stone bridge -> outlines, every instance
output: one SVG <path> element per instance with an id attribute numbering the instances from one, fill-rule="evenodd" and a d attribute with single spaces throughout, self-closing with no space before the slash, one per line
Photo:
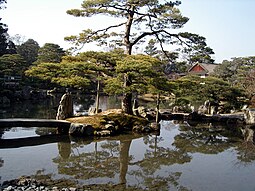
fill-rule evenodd
<path id="1" fill-rule="evenodd" d="M 67 121 L 63 120 L 45 119 L 35 119 L 17 118 L 11 118 L 7 119 L 0 119 L 0 130 L 1 128 L 12 127 L 55 127 L 59 129 L 65 129 L 68 131 L 69 128 L 71 123 Z"/>

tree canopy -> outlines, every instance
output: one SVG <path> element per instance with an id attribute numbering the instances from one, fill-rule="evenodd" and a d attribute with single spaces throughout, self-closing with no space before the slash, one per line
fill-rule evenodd
<path id="1" fill-rule="evenodd" d="M 143 1 L 131 0 L 124 0 L 120 1 L 114 0 L 84 0 L 81 6 L 81 9 L 72 9 L 67 11 L 68 14 L 78 17 L 91 17 L 100 15 L 106 17 L 102 19 L 107 19 L 107 17 L 111 17 L 115 18 L 115 22 L 106 26 L 99 26 L 95 29 L 85 29 L 80 34 L 67 37 L 65 39 L 73 43 L 77 46 L 86 44 L 87 43 L 97 42 L 101 46 L 103 45 L 117 47 L 124 47 L 126 55 L 131 55 L 134 48 L 139 46 L 150 39 L 153 39 L 155 43 L 157 43 L 163 53 L 167 52 L 167 47 L 174 44 L 180 47 L 188 47 L 190 48 L 195 47 L 191 50 L 202 52 L 208 55 L 208 50 L 212 50 L 206 46 L 205 38 L 198 35 L 186 32 L 174 32 L 175 29 L 180 29 L 186 24 L 189 19 L 181 14 L 180 10 L 176 7 L 182 2 L 178 1 L 163 1 L 147 0 Z M 127 113 L 132 113 L 131 107 L 132 107 L 132 93 L 124 93 L 124 96 L 122 104 L 122 109 Z M 124 89 L 128 89 L 132 84 L 131 76 L 126 73 L 123 75 L 124 81 L 123 85 Z"/>
<path id="2" fill-rule="evenodd" d="M 7 33 L 8 29 L 6 24 L 3 24 L 1 21 L 1 17 L 0 19 L 0 56 L 1 56 L 7 53 L 8 44 L 8 40 L 7 38 L 8 34 Z"/>
<path id="3" fill-rule="evenodd" d="M 62 59 L 63 56 L 65 56 L 65 52 L 59 45 L 52 43 L 45 43 L 45 45 L 43 47 L 39 48 L 38 53 L 37 63 L 48 63 L 46 62 L 55 63 L 60 63 Z"/>
<path id="4" fill-rule="evenodd" d="M 28 66 L 27 67 L 26 62 L 22 56 L 18 54 L 6 54 L 0 57 L 0 75 L 18 75 L 23 76 L 24 71 L 26 70 Z"/>
<path id="5" fill-rule="evenodd" d="M 109 45 L 114 44 L 114 47 L 118 46 L 125 47 L 126 53 L 131 55 L 133 47 L 138 45 L 150 39 L 154 39 L 165 52 L 165 45 L 173 44 L 191 46 L 196 45 L 197 51 L 205 52 L 209 52 L 205 42 L 205 38 L 198 35 L 186 32 L 178 33 L 171 32 L 175 29 L 181 28 L 187 23 L 189 19 L 181 14 L 180 10 L 176 7 L 182 2 L 178 1 L 163 1 L 147 0 L 143 1 L 129 0 L 124 0 L 120 1 L 114 0 L 84 0 L 81 6 L 81 9 L 72 9 L 67 11 L 68 14 L 78 17 L 90 17 L 100 15 L 116 18 L 114 24 L 104 27 L 96 29 L 86 29 L 81 33 L 79 35 L 66 37 L 66 40 L 70 41 L 78 45 L 86 43 L 96 42 L 100 45 Z"/>
<path id="6" fill-rule="evenodd" d="M 253 76 L 255 69 L 255 57 L 250 56 L 252 57 L 245 57 L 233 58 L 232 60 L 228 61 L 229 60 L 224 60 L 219 66 L 215 68 L 214 75 L 215 76 L 224 80 L 227 81 L 233 85 L 243 88 L 250 97 L 254 96 L 255 94 L 254 88 L 255 88 L 254 84 L 255 80 Z"/>
<path id="7" fill-rule="evenodd" d="M 28 40 L 20 45 L 17 46 L 17 53 L 21 55 L 27 62 L 30 65 L 37 60 L 38 52 L 38 51 L 40 47 L 38 43 L 34 40 L 32 39 L 28 39 Z"/>
<path id="8" fill-rule="evenodd" d="M 229 83 L 218 78 L 213 77 L 201 78 L 198 76 L 193 76 L 189 75 L 172 82 L 173 87 L 173 92 L 176 96 L 177 102 L 180 100 L 186 100 L 190 103 L 199 103 L 199 104 L 203 103 L 207 100 L 217 105 L 224 104 L 223 111 L 221 112 L 230 112 L 231 109 L 240 109 L 246 101 L 244 99 L 246 95 L 243 89 L 236 86 L 233 86 Z"/>

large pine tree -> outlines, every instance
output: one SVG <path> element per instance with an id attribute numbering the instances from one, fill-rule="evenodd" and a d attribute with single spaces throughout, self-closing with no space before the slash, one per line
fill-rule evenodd
<path id="1" fill-rule="evenodd" d="M 83 32 L 76 36 L 66 37 L 66 40 L 73 42 L 76 45 L 82 45 L 86 43 L 97 42 L 101 45 L 114 46 L 120 46 L 125 48 L 125 53 L 129 55 L 132 54 L 132 50 L 136 47 L 141 46 L 141 43 L 153 38 L 164 53 L 168 47 L 173 44 L 191 47 L 196 45 L 202 48 L 198 51 L 205 50 L 206 45 L 204 37 L 186 32 L 185 33 L 173 32 L 177 29 L 182 28 L 189 19 L 183 16 L 177 6 L 182 2 L 178 1 L 141 0 L 84 0 L 81 6 L 81 9 L 73 9 L 66 12 L 69 14 L 78 17 L 91 17 L 101 15 L 107 18 L 101 18 L 106 21 L 108 17 L 114 17 L 116 22 L 105 27 L 103 25 L 97 26 L 93 26 L 97 29 L 85 29 Z M 124 92 L 124 98 L 122 102 L 122 109 L 127 113 L 132 113 L 132 94 L 129 92 Z M 125 81 L 123 90 L 132 85 L 132 77 L 126 73 L 124 76 Z"/>

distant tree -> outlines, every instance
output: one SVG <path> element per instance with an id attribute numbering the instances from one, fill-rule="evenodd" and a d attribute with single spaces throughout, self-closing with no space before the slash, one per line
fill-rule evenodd
<path id="1" fill-rule="evenodd" d="M 153 38 L 161 48 L 162 51 L 165 52 L 165 45 L 174 44 L 186 46 L 191 46 L 198 45 L 203 48 L 207 46 L 204 38 L 194 34 L 188 33 L 174 33 L 170 30 L 182 28 L 189 19 L 186 17 L 182 16 L 180 11 L 176 8 L 180 3 L 180 1 L 160 1 L 150 0 L 142 1 L 126 0 L 120 1 L 114 0 L 110 1 L 94 0 L 84 0 L 81 9 L 73 9 L 66 12 L 69 14 L 78 17 L 90 17 L 98 15 L 102 15 L 116 18 L 116 22 L 114 24 L 94 30 L 90 29 L 83 30 L 83 32 L 76 36 L 65 37 L 65 39 L 75 44 L 76 46 L 86 44 L 84 43 L 98 42 L 99 45 L 106 45 L 110 46 L 112 44 L 125 48 L 125 53 L 131 56 L 134 46 L 140 46 L 142 42 L 146 41 Z M 124 97 L 122 107 L 123 111 L 127 113 L 132 113 L 132 95 L 130 91 L 128 93 L 123 91 Z M 131 89 L 127 87 L 132 86 L 132 79 L 128 74 L 124 74 L 124 79 L 123 90 Z"/>
<path id="2" fill-rule="evenodd" d="M 6 54 L 0 57 L 0 75 L 19 75 L 23 76 L 24 74 L 24 72 L 28 67 L 25 60 L 24 59 L 21 55 L 17 54 Z"/>
<path id="3" fill-rule="evenodd" d="M 36 62 L 37 63 L 60 63 L 62 59 L 63 56 L 65 56 L 65 52 L 59 45 L 51 43 L 46 43 L 43 47 L 39 48 L 38 53 L 38 58 Z"/>
<path id="4" fill-rule="evenodd" d="M 6 24 L 1 23 L 1 17 L 0 20 L 0 56 L 1 56 L 7 53 L 8 43 L 8 39 L 7 41 L 8 32 L 7 34 L 8 29 Z"/>
<path id="5" fill-rule="evenodd" d="M 234 84 L 236 81 L 238 66 L 238 64 L 237 63 L 225 60 L 215 68 L 214 73 L 213 75 L 224 80 L 229 82 L 230 83 Z"/>
<path id="6" fill-rule="evenodd" d="M 225 60 L 220 65 L 215 68 L 214 72 L 214 76 L 218 77 L 226 81 L 227 81 L 233 85 L 238 86 L 244 89 L 249 96 L 250 97 L 251 97 L 255 95 L 254 85 L 252 84 L 255 84 L 255 79 L 251 76 L 254 74 L 255 66 L 255 56 L 250 56 L 252 57 L 245 57 L 233 58 L 233 59 L 229 61 Z"/>
<path id="7" fill-rule="evenodd" d="M 4 4 L 8 2 L 5 0 L 0 0 L 0 9 L 4 9 L 4 7 L 5 9 Z"/>
<path id="8" fill-rule="evenodd" d="M 9 40 L 8 42 L 7 51 L 6 49 L 6 54 L 17 54 L 17 50 L 16 46 L 13 42 Z"/>
<path id="9" fill-rule="evenodd" d="M 30 65 L 37 60 L 38 54 L 38 52 L 40 48 L 39 44 L 34 40 L 32 39 L 28 39 L 27 41 L 18 46 L 17 47 L 17 53 L 19 54 L 27 61 L 28 65 Z"/>
<path id="10" fill-rule="evenodd" d="M 213 51 L 211 48 L 201 44 L 199 44 L 192 47 L 193 48 L 189 47 L 185 47 L 182 52 L 183 52 L 184 57 L 187 61 L 188 64 L 191 65 L 198 62 L 199 63 L 209 64 L 214 63 L 215 60 L 210 56 L 215 53 Z M 204 37 L 199 37 L 204 39 L 205 42 L 205 38 Z"/>
<path id="11" fill-rule="evenodd" d="M 186 100 L 190 103 L 194 103 L 196 102 L 203 103 L 207 100 L 218 105 L 220 102 L 225 103 L 224 108 L 224 112 L 228 112 L 232 109 L 239 109 L 246 103 L 244 99 L 246 96 L 245 91 L 241 88 L 234 86 L 227 82 L 218 78 L 213 77 L 201 78 L 198 76 L 185 76 L 171 83 L 177 87 L 173 89 L 173 92 L 176 96 L 176 100 Z"/>
<path id="12" fill-rule="evenodd" d="M 26 37 L 22 35 L 18 34 L 13 35 L 15 36 L 10 36 L 9 38 L 16 46 L 20 46 L 22 44 L 26 41 Z"/>

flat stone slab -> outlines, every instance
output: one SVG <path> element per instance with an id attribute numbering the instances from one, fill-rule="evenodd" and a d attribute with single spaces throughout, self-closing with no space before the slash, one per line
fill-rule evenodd
<path id="1" fill-rule="evenodd" d="M 58 127 L 69 128 L 71 123 L 67 121 L 63 120 L 45 119 L 35 119 L 17 118 L 10 118 L 6 119 L 0 119 L 0 128 L 11 127 Z"/>

